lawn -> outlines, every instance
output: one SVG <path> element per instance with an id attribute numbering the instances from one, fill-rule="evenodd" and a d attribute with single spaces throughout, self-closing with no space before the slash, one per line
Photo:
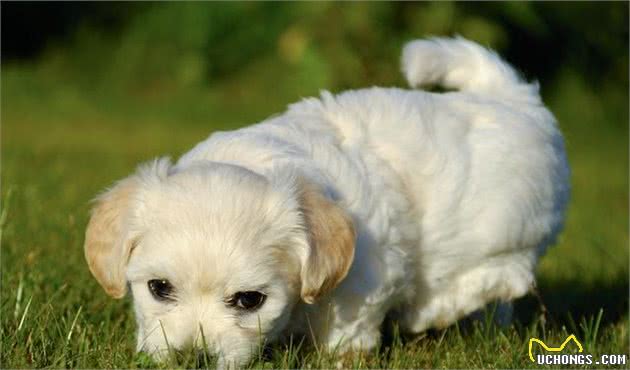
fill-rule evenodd
<path id="1" fill-rule="evenodd" d="M 327 87 L 326 72 L 300 72 L 300 67 L 279 66 L 273 58 L 254 63 L 237 77 L 215 81 L 211 86 L 169 90 L 169 84 L 119 95 L 115 89 L 99 91 L 102 85 L 90 86 L 90 81 L 66 82 L 52 55 L 46 64 L 13 63 L 2 67 L 0 234 L 1 248 L 1 289 L 0 368 L 106 368 L 187 367 L 204 366 L 185 356 L 177 362 L 158 364 L 135 352 L 134 320 L 129 296 L 121 300 L 110 300 L 90 275 L 83 257 L 83 237 L 91 199 L 108 185 L 132 172 L 138 163 L 163 155 L 179 156 L 212 132 L 244 126 L 281 111 L 289 103 Z M 375 368 L 540 368 L 527 357 L 530 337 L 542 338 L 549 346 L 557 346 L 574 333 L 584 347 L 585 354 L 630 354 L 628 330 L 629 261 L 628 240 L 628 106 L 627 55 L 625 61 L 625 91 L 590 85 L 575 70 L 565 69 L 548 84 L 542 80 L 544 99 L 556 115 L 564 133 L 572 172 L 572 194 L 565 229 L 555 246 L 542 259 L 537 274 L 540 294 L 547 311 L 544 315 L 538 300 L 530 296 L 517 301 L 514 324 L 500 329 L 487 321 L 464 322 L 441 331 L 430 331 L 416 336 L 398 335 L 394 322 L 383 329 L 388 335 L 378 351 L 341 356 L 323 352 L 296 341 L 290 346 L 273 346 L 250 365 L 269 368 L 330 367 Z M 390 77 L 380 80 L 363 81 L 367 84 L 403 85 L 401 77 Z M 397 55 L 390 53 L 392 69 L 372 76 L 395 76 Z M 308 71 L 320 71 L 322 55 L 313 59 Z M 261 76 L 252 83 L 246 77 Z"/>

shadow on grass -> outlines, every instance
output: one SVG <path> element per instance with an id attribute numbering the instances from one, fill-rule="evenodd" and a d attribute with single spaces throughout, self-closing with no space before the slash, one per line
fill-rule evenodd
<path id="1" fill-rule="evenodd" d="M 621 276 L 610 284 L 586 286 L 574 282 L 552 283 L 542 282 L 539 287 L 540 296 L 547 310 L 546 318 L 549 324 L 559 327 L 564 326 L 570 326 L 572 320 L 577 318 L 597 316 L 599 311 L 603 310 L 601 325 L 613 324 L 619 321 L 628 313 L 629 291 L 630 287 L 627 276 Z M 527 326 L 541 314 L 541 308 L 537 298 L 529 294 L 515 303 L 514 319 Z"/>
<path id="2" fill-rule="evenodd" d="M 529 295 L 515 302 L 513 323 L 514 329 L 502 329 L 492 324 L 487 325 L 478 320 L 464 319 L 444 330 L 431 330 L 418 334 L 408 334 L 400 333 L 395 321 L 388 318 L 382 328 L 383 337 L 380 347 L 368 354 L 340 355 L 335 351 L 328 353 L 312 345 L 307 337 L 293 337 L 286 342 L 262 347 L 246 368 L 275 368 L 279 367 L 300 368 L 329 368 L 338 366 L 340 360 L 351 367 L 387 367 L 399 352 L 401 348 L 412 348 L 417 344 L 429 351 L 436 351 L 445 337 L 445 343 L 456 350 L 460 350 L 453 338 L 458 337 L 468 342 L 497 344 L 494 340 L 499 332 L 504 332 L 512 341 L 521 338 L 529 338 L 531 328 L 539 326 L 542 309 L 539 301 L 534 295 Z M 545 319 L 547 328 L 564 336 L 563 327 L 594 340 L 598 328 L 614 324 L 624 319 L 628 309 L 628 298 L 629 284 L 626 278 L 620 278 L 608 285 L 599 285 L 589 286 L 567 283 L 557 284 L 541 283 L 539 291 L 547 311 Z M 190 356 L 183 359 L 178 357 L 176 363 L 187 368 L 213 368 L 215 363 L 212 359 Z M 588 331 L 578 329 L 577 323 L 589 322 L 598 322 Z M 418 363 L 427 366 L 433 364 L 429 358 Z M 488 312 L 486 318 L 492 321 L 493 312 Z M 152 363 L 139 362 L 140 368 Z M 515 366 L 524 365 L 519 362 Z"/>

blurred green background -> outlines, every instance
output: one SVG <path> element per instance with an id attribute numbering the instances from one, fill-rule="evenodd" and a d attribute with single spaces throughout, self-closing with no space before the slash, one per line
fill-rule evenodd
<path id="1" fill-rule="evenodd" d="M 572 172 L 572 195 L 565 232 L 543 260 L 539 270 L 540 289 L 553 319 L 562 326 L 574 317 L 593 315 L 603 309 L 603 322 L 628 333 L 628 2 L 403 2 L 196 3 L 101 3 L 2 3 L 1 137 L 2 180 L 0 227 L 2 242 L 2 336 L 19 342 L 26 318 L 39 312 L 38 321 L 51 315 L 64 328 L 82 306 L 80 325 L 88 334 L 107 323 L 131 333 L 133 325 L 126 301 L 114 303 L 101 294 L 83 262 L 82 243 L 90 199 L 108 184 L 130 173 L 138 163 L 162 154 L 180 155 L 213 131 L 249 125 L 283 110 L 286 105 L 325 89 L 333 91 L 371 86 L 406 86 L 398 68 L 400 49 L 407 40 L 434 35 L 462 35 L 497 50 L 529 80 L 539 79 L 544 100 L 557 117 L 565 136 Z M 9 347 L 4 343 L 3 363 L 16 366 L 55 364 L 49 360 L 17 360 L 9 351 L 29 351 L 19 343 Z M 518 312 L 523 321 L 530 319 L 537 304 L 525 298 Z M 116 362 L 85 362 L 89 366 L 115 365 Z M 41 345 L 55 353 L 56 342 Z M 24 314 L 28 296 L 31 312 Z M 125 343 L 129 338 L 111 337 Z"/>

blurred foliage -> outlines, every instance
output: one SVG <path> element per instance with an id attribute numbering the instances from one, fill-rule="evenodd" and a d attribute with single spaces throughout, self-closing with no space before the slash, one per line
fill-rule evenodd
<path id="1" fill-rule="evenodd" d="M 458 34 L 493 48 L 524 73 L 527 80 L 539 79 L 544 100 L 557 117 L 565 138 L 572 171 L 572 196 L 565 229 L 557 244 L 541 262 L 537 281 L 555 329 L 553 337 L 564 338 L 574 318 L 594 317 L 602 309 L 607 327 L 601 353 L 614 353 L 628 347 L 628 2 L 213 2 L 100 2 L 36 3 L 3 1 L 1 93 L 2 153 L 0 231 L 2 238 L 2 315 L 0 363 L 8 367 L 139 367 L 133 363 L 133 323 L 128 300 L 110 302 L 89 277 L 81 249 L 89 199 L 113 180 L 127 175 L 137 163 L 159 155 L 184 152 L 212 131 L 250 124 L 282 111 L 286 105 L 324 89 L 335 91 L 374 85 L 406 87 L 399 70 L 399 53 L 404 42 L 415 38 Z M 509 352 L 497 351 L 490 341 L 472 339 L 441 343 L 425 353 L 447 358 L 408 364 L 400 367 L 493 367 L 489 359 L 478 359 L 480 342 L 485 357 L 502 359 L 495 367 L 530 367 L 515 339 L 508 340 Z M 517 316 L 525 322 L 537 314 L 538 304 L 526 298 Z M 411 347 L 410 360 L 419 358 Z M 32 297 L 31 315 L 25 320 Z M 76 334 L 69 340 L 76 321 Z"/>
<path id="2" fill-rule="evenodd" d="M 173 2 L 169 3 L 3 3 L 2 61 L 4 67 L 33 62 L 35 84 L 52 94 L 66 94 L 57 100 L 72 100 L 73 95 L 93 96 L 97 103 L 110 100 L 161 105 L 181 96 L 173 105 L 190 104 L 192 118 L 203 119 L 212 109 L 191 108 L 199 102 L 233 105 L 237 111 L 243 101 L 253 101 L 255 112 L 270 111 L 268 104 L 278 111 L 283 104 L 305 95 L 316 94 L 319 89 L 341 90 L 369 85 L 405 85 L 398 72 L 398 55 L 404 41 L 429 35 L 462 35 L 495 49 L 524 72 L 526 77 L 541 79 L 546 94 L 551 86 L 566 81 L 611 94 L 610 99 L 623 100 L 628 84 L 628 3 L 582 2 L 577 3 L 513 2 L 462 3 L 446 2 L 358 2 L 344 3 L 322 2 L 272 3 L 258 2 Z M 212 98 L 199 93 L 212 91 L 219 95 Z M 625 126 L 622 115 L 612 121 Z"/>
<path id="3" fill-rule="evenodd" d="M 592 222 L 592 208 L 602 201 L 616 204 L 619 215 L 591 236 L 604 249 L 607 244 L 627 245 L 628 205 L 628 3 L 620 2 L 230 2 L 2 3 L 2 120 L 6 135 L 13 135 L 14 144 L 54 146 L 77 134 L 85 145 L 107 149 L 107 140 L 85 134 L 91 130 L 104 135 L 105 126 L 141 136 L 148 131 L 154 132 L 143 143 L 152 156 L 170 148 L 178 137 L 169 134 L 176 127 L 186 127 L 175 150 L 184 150 L 210 131 L 250 124 L 282 110 L 288 104 L 324 89 L 336 91 L 373 85 L 406 85 L 399 71 L 399 53 L 406 40 L 433 35 L 462 35 L 497 50 L 529 79 L 540 80 L 544 100 L 556 115 L 565 135 L 573 173 L 573 197 L 567 229 L 576 228 L 569 238 L 579 239 Z M 51 122 L 47 140 L 39 142 L 28 137 L 45 122 Z M 555 265 L 552 258 L 548 268 L 556 274 L 574 275 L 573 264 Z M 603 259 L 595 268 L 605 274 L 608 259 Z M 627 265 L 612 270 L 610 278 L 627 269 Z M 563 253 L 564 244 L 550 253 Z"/>

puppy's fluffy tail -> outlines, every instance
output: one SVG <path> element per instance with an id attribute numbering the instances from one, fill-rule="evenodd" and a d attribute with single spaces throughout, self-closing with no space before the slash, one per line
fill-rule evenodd
<path id="1" fill-rule="evenodd" d="M 412 88 L 427 85 L 438 85 L 445 88 L 474 93 L 490 95 L 520 101 L 534 103 L 540 103 L 538 84 L 534 83 L 530 84 L 523 81 L 512 67 L 504 61 L 495 53 L 473 42 L 459 37 L 455 38 L 433 38 L 425 40 L 416 40 L 405 44 L 402 55 L 402 70 Z"/>

